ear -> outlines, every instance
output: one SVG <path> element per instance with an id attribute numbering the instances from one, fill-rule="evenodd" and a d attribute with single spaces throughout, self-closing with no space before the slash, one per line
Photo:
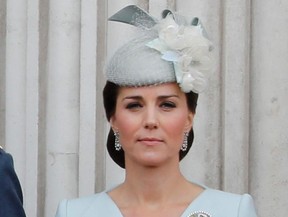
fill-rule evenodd
<path id="1" fill-rule="evenodd" d="M 194 113 L 189 111 L 187 118 L 186 127 L 185 125 L 185 129 L 188 133 L 190 131 L 193 125 L 194 116 L 195 114 Z"/>
<path id="2" fill-rule="evenodd" d="M 117 127 L 116 128 L 115 118 L 116 117 L 112 116 L 109 121 L 111 127 L 114 132 L 116 131 Z"/>

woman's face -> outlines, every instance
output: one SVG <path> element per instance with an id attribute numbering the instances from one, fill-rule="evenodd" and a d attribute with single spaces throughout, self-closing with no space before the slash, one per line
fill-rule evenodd
<path id="1" fill-rule="evenodd" d="M 188 110 L 185 94 L 180 89 L 176 83 L 168 83 L 155 86 L 131 88 L 132 87 L 121 87 L 117 99 L 115 115 L 109 120 L 113 129 L 119 132 L 120 142 L 125 154 L 125 160 L 126 168 L 130 161 L 133 164 L 137 163 L 148 166 L 156 166 L 171 160 L 179 163 L 179 151 L 183 142 L 184 132 L 189 132 L 192 126 L 193 118 L 193 113 Z"/>

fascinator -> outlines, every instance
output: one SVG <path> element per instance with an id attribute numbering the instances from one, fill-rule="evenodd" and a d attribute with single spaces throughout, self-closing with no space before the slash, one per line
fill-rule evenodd
<path id="1" fill-rule="evenodd" d="M 109 18 L 110 21 L 117 21 L 133 25 L 142 29 L 140 36 L 130 41 L 120 48 L 113 56 L 108 64 L 106 72 L 107 80 L 121 86 L 141 86 L 152 85 L 170 82 L 177 82 L 181 88 L 183 92 L 191 92 L 200 93 L 205 89 L 207 82 L 207 78 L 211 69 L 212 61 L 212 45 L 203 26 L 198 18 L 194 18 L 189 25 L 185 18 L 169 10 L 162 11 L 162 19 L 158 21 L 136 5 L 131 5 L 124 8 L 114 15 Z"/>
<path id="2" fill-rule="evenodd" d="M 106 75 L 107 81 L 118 86 L 137 87 L 142 86 L 157 85 L 165 83 L 176 82 L 184 93 L 191 93 L 196 95 L 196 102 L 199 93 L 205 89 L 207 82 L 207 78 L 211 69 L 213 47 L 202 24 L 198 18 L 194 18 L 190 23 L 182 16 L 169 10 L 162 11 L 162 19 L 158 20 L 150 15 L 145 11 L 134 5 L 129 5 L 118 12 L 109 18 L 110 21 L 126 23 L 137 27 L 140 31 L 140 35 L 125 44 L 117 50 L 110 60 L 106 68 Z M 121 167 L 125 167 L 123 150 L 115 149 L 115 141 L 117 144 L 117 135 L 115 140 L 113 131 L 110 129 L 107 142 L 108 151 L 113 160 Z M 188 143 L 191 143 L 187 150 L 180 154 L 180 160 L 186 155 L 190 148 L 194 137 L 192 128 L 188 138 Z M 105 105 L 105 96 L 104 98 L 104 107 Z M 107 115 L 108 120 L 110 115 Z"/>

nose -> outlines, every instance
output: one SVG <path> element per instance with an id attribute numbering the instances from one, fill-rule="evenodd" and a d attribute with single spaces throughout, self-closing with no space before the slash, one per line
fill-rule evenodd
<path id="1" fill-rule="evenodd" d="M 146 112 L 144 120 L 144 125 L 145 129 L 157 129 L 159 126 L 158 118 L 157 117 L 157 113 L 154 108 L 150 108 L 146 110 Z"/>

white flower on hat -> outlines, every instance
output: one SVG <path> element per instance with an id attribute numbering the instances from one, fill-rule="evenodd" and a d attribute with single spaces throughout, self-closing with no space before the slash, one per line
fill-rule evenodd
<path id="1" fill-rule="evenodd" d="M 203 36 L 203 28 L 199 25 L 195 26 L 191 25 L 191 26 L 178 25 L 173 18 L 172 15 L 168 15 L 165 19 L 161 20 L 156 27 L 158 30 L 159 37 L 147 43 L 147 46 L 161 52 L 162 56 L 162 59 L 173 62 L 174 66 L 176 79 L 183 92 L 188 92 L 192 91 L 198 93 L 204 90 L 206 85 L 206 76 L 211 67 L 211 42 L 207 38 Z"/>

